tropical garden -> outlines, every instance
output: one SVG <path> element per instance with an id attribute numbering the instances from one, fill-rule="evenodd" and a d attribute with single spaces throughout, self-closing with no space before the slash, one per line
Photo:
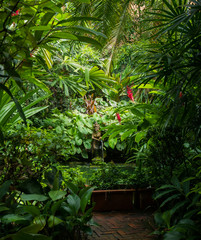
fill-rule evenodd
<path id="1" fill-rule="evenodd" d="M 9 239 L 15 240 L 30 239 L 44 240 L 57 239 L 87 239 L 87 235 L 92 233 L 91 227 L 95 224 L 92 219 L 94 203 L 90 200 L 94 189 L 142 188 L 153 187 L 156 207 L 154 218 L 156 227 L 154 233 L 161 239 L 170 240 L 200 240 L 201 207 L 201 85 L 201 0 L 195 0 L 102 0 L 0 0 L 0 6 L 0 214 L 0 240 Z"/>

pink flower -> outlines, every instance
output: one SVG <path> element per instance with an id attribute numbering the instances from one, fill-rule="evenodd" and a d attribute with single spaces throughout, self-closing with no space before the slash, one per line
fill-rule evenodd
<path id="1" fill-rule="evenodd" d="M 127 87 L 127 94 L 129 98 L 133 101 L 134 101 L 133 93 L 130 87 L 128 85 Z"/>
<path id="2" fill-rule="evenodd" d="M 11 16 L 15 16 L 19 15 L 20 11 L 20 10 L 19 8 L 16 12 L 11 14 Z"/>
<path id="3" fill-rule="evenodd" d="M 121 118 L 119 113 L 116 113 L 117 118 L 119 122 L 120 124 L 121 122 Z"/>

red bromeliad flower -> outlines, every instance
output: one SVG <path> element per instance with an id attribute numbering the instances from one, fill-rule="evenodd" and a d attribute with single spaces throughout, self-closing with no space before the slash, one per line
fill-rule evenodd
<path id="1" fill-rule="evenodd" d="M 128 85 L 127 87 L 127 94 L 129 98 L 133 101 L 134 101 L 133 93 L 130 87 Z"/>
<path id="2" fill-rule="evenodd" d="M 121 122 L 121 118 L 119 113 L 116 113 L 117 118 L 119 122 L 120 124 Z"/>
<path id="3" fill-rule="evenodd" d="M 11 14 L 11 16 L 15 16 L 19 15 L 20 11 L 20 10 L 19 8 L 16 12 Z"/>
<path id="4" fill-rule="evenodd" d="M 180 91 L 179 96 L 179 98 L 182 98 L 183 94 L 182 95 L 182 91 Z"/>

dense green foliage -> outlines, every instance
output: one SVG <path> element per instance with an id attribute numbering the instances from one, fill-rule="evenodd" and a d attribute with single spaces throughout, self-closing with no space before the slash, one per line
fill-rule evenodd
<path id="1" fill-rule="evenodd" d="M 72 166 L 74 165 L 64 166 L 56 166 L 63 174 L 64 184 L 65 186 L 65 181 L 72 182 L 76 184 L 83 184 L 91 186 L 95 186 L 95 189 L 118 189 L 141 188 L 149 186 L 155 183 L 154 180 L 150 178 L 150 176 L 146 170 L 141 171 L 135 166 L 131 164 L 120 164 L 100 162 L 97 165 L 92 164 Z"/>
<path id="2" fill-rule="evenodd" d="M 86 208 L 90 200 L 93 188 L 83 188 L 81 189 L 77 186 L 71 183 L 66 183 L 69 189 L 59 189 L 59 175 L 57 173 L 52 182 L 50 176 L 45 179 L 49 180 L 46 186 L 43 190 L 39 183 L 30 180 L 21 185 L 17 186 L 12 192 L 12 194 L 6 195 L 12 183 L 10 180 L 5 182 L 0 188 L 1 218 L 0 216 L 1 230 L 0 237 L 1 240 L 8 239 L 32 238 L 39 239 L 80 239 L 83 234 L 91 234 L 91 230 L 90 226 L 94 224 L 92 218 L 92 207 L 87 209 Z"/>
<path id="3" fill-rule="evenodd" d="M 200 42 L 201 0 L 171 0 L 135 1 L 99 0 L 59 1 L 5 0 L 0 3 L 0 140 L 0 178 L 1 186 L 0 193 L 2 217 L 2 239 L 18 239 L 31 228 L 34 234 L 43 234 L 44 239 L 54 238 L 61 227 L 70 239 L 76 239 L 81 230 L 86 230 L 85 225 L 91 218 L 91 210 L 85 215 L 86 197 L 82 206 L 82 193 L 89 191 L 88 201 L 93 188 L 79 190 L 75 185 L 68 185 L 71 194 L 67 196 L 58 189 L 41 192 L 42 199 L 23 199 L 25 192 L 17 186 L 32 179 L 44 188 L 48 186 L 48 170 L 53 164 L 59 169 L 63 169 L 60 164 L 68 165 L 71 161 L 92 162 L 94 150 L 100 151 L 100 159 L 113 163 L 108 165 L 99 161 L 103 166 L 90 178 L 90 184 L 106 189 L 115 188 L 122 184 L 132 187 L 151 186 L 158 188 L 155 198 L 160 201 L 160 211 L 154 216 L 159 227 L 157 233 L 162 235 L 165 240 L 200 239 L 199 221 L 201 199 L 200 188 L 201 135 L 200 84 L 201 69 L 200 64 Z M 85 183 L 85 176 L 76 177 L 80 171 L 76 169 L 64 170 L 62 186 L 65 187 L 65 180 L 79 184 Z M 121 170 L 114 164 L 118 162 L 132 163 L 135 167 L 132 173 Z M 66 216 L 59 216 L 54 210 L 54 206 L 58 209 L 62 206 L 66 211 Z M 45 224 L 41 225 L 35 219 L 40 215 Z M 51 191 L 56 191 L 61 198 L 55 199 Z M 54 217 L 57 223 L 54 230 L 51 222 Z M 11 225 L 15 226 L 14 232 L 10 232 Z M 101 128 L 97 134 L 95 124 Z M 99 138 L 94 141 L 95 131 Z M 30 208 L 28 212 L 27 200 Z"/>

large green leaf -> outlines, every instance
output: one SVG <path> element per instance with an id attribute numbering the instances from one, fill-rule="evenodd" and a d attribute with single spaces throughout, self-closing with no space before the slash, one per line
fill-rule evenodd
<path id="1" fill-rule="evenodd" d="M 48 69 L 51 69 L 53 64 L 52 57 L 51 59 L 51 54 L 47 49 L 43 48 L 40 50 L 42 50 L 44 57 L 44 59 L 48 67 Z"/>
<path id="2" fill-rule="evenodd" d="M 29 76 L 29 82 L 33 83 L 35 85 L 45 91 L 50 94 L 52 92 L 50 90 L 43 82 L 32 76 Z"/>
<path id="3" fill-rule="evenodd" d="M 33 221 L 34 225 L 38 225 L 40 228 L 41 231 L 46 225 L 46 217 L 43 215 L 38 215 L 40 216 L 36 216 Z M 45 207 L 49 207 L 47 203 L 45 206 Z M 45 211 L 44 212 L 45 214 Z"/>
<path id="4" fill-rule="evenodd" d="M 5 182 L 0 186 L 0 200 L 8 193 L 10 185 L 13 183 L 11 182 L 13 181 L 9 180 Z"/>
<path id="5" fill-rule="evenodd" d="M 125 149 L 126 147 L 126 142 L 120 142 L 122 143 L 117 143 L 116 147 L 117 149 L 117 150 L 121 151 Z"/>
<path id="6" fill-rule="evenodd" d="M 101 43 L 94 39 L 89 37 L 83 36 L 75 35 L 80 42 L 83 42 L 92 44 L 92 45 L 97 47 L 98 48 L 102 48 L 102 47 Z"/>
<path id="7" fill-rule="evenodd" d="M 76 145 L 80 146 L 81 144 L 82 146 L 82 139 L 77 136 L 75 136 L 75 141 Z"/>
<path id="8" fill-rule="evenodd" d="M 30 225 L 21 229 L 16 233 L 7 235 L 7 236 L 0 238 L 0 240 L 10 239 L 15 240 L 28 240 L 26 239 L 33 240 L 51 240 L 52 238 L 46 236 L 41 234 L 36 234 L 43 229 L 43 225 L 42 227 L 41 224 L 33 224 L 31 225 Z"/>
<path id="9" fill-rule="evenodd" d="M 4 215 L 1 219 L 2 222 L 7 224 L 10 223 L 18 221 L 22 221 L 27 219 L 26 218 L 22 216 L 15 214 L 6 214 L 8 215 Z"/>
<path id="10" fill-rule="evenodd" d="M 144 131 L 140 131 L 142 132 L 138 132 L 135 136 L 135 140 L 138 144 L 146 135 L 146 132 Z"/>
<path id="11" fill-rule="evenodd" d="M 87 204 L 90 202 L 92 193 L 94 189 L 94 187 L 93 187 L 91 188 L 90 188 L 83 194 L 81 198 L 80 205 L 82 213 L 84 213 L 86 209 Z"/>
<path id="12" fill-rule="evenodd" d="M 179 190 L 183 189 L 181 187 L 181 185 L 178 178 L 175 176 L 173 176 L 171 180 L 172 184 Z"/>
<path id="13" fill-rule="evenodd" d="M 48 226 L 51 228 L 63 222 L 64 221 L 59 218 L 52 215 L 51 215 L 48 220 Z"/>
<path id="14" fill-rule="evenodd" d="M 171 208 L 171 214 L 173 214 L 180 209 L 182 210 L 185 205 L 189 204 L 189 200 L 187 199 L 182 201 L 177 201 L 179 202 L 175 204 L 173 208 Z M 189 213 L 188 211 L 187 214 Z M 193 211 L 195 211 L 194 209 Z M 185 218 L 185 215 L 184 216 Z"/>
<path id="15" fill-rule="evenodd" d="M 81 26 L 74 26 L 70 27 L 67 27 L 68 30 L 80 31 L 86 33 L 90 33 L 97 36 L 105 38 L 106 38 L 108 37 L 104 34 L 100 32 L 94 31 L 96 30 L 91 29 Z"/>
<path id="16" fill-rule="evenodd" d="M 25 201 L 45 201 L 49 198 L 47 196 L 39 194 L 22 194 L 21 197 L 22 200 Z"/>
<path id="17" fill-rule="evenodd" d="M 131 129 L 129 130 L 124 132 L 121 137 L 121 141 L 123 141 L 134 133 L 137 129 Z"/>
<path id="18" fill-rule="evenodd" d="M 85 70 L 85 79 L 87 88 L 89 88 L 89 80 L 90 82 L 89 77 L 89 69 L 87 67 Z"/>
<path id="19" fill-rule="evenodd" d="M 142 113 L 137 109 L 133 107 L 132 109 L 131 107 L 131 112 L 137 116 L 141 118 L 145 117 L 144 116 L 144 114 Z"/>
<path id="20" fill-rule="evenodd" d="M 7 211 L 9 210 L 9 208 L 4 206 L 0 206 L 0 212 Z"/>
<path id="21" fill-rule="evenodd" d="M 91 143 L 88 141 L 84 141 L 83 143 L 85 148 L 87 149 L 91 149 Z"/>
<path id="22" fill-rule="evenodd" d="M 168 211 L 170 210 L 166 211 L 162 214 L 162 218 L 166 224 L 168 228 L 170 228 L 170 224 L 171 218 L 172 216 L 170 211 Z"/>
<path id="23" fill-rule="evenodd" d="M 71 214 L 75 216 L 77 215 L 80 208 L 80 205 L 81 201 L 78 195 L 73 193 L 69 195 L 68 194 L 67 201 L 68 205 L 69 203 L 69 207 L 72 211 Z"/>
<path id="24" fill-rule="evenodd" d="M 0 83 L 0 88 L 1 88 L 11 97 L 15 104 L 16 108 L 19 113 L 20 116 L 23 120 L 26 125 L 26 118 L 23 111 L 21 106 L 17 100 L 12 94 L 8 88 L 4 85 Z M 1 127 L 1 122 L 0 125 Z"/>
<path id="25" fill-rule="evenodd" d="M 6 130 L 9 126 L 6 124 L 9 123 L 9 122 L 13 124 L 17 123 L 21 119 L 19 113 L 13 114 L 16 110 L 16 107 L 14 103 L 12 102 L 10 102 L 6 104 L 0 109 L 0 125 Z M 49 94 L 45 94 L 44 96 L 38 98 L 34 101 L 29 104 L 21 109 L 24 111 L 24 115 L 28 118 L 41 111 L 47 108 L 47 106 L 41 107 L 32 108 L 33 106 L 42 101 L 50 96 Z M 35 94 L 38 90 L 34 90 L 29 92 L 26 95 L 20 99 L 19 104 L 23 104 L 25 102 Z"/>
<path id="26" fill-rule="evenodd" d="M 37 180 L 33 179 L 29 179 L 25 181 L 18 186 L 18 190 L 27 194 L 42 194 L 43 192 L 43 190 L 40 183 Z"/>
<path id="27" fill-rule="evenodd" d="M 50 21 L 55 14 L 54 12 L 46 12 L 42 18 L 41 21 L 41 26 L 46 27 L 50 28 L 48 27 L 50 26 L 47 26 Z M 35 39 L 39 42 L 41 41 L 41 37 L 43 36 L 44 31 L 43 31 L 40 29 L 36 30 L 38 29 L 34 29 L 32 28 L 35 32 Z M 34 26 L 37 27 L 39 26 Z M 48 29 L 43 29 L 46 30 Z"/>
<path id="28" fill-rule="evenodd" d="M 78 186 L 74 184 L 71 182 L 66 182 L 66 184 L 71 193 L 77 194 L 79 190 Z"/>
<path id="29" fill-rule="evenodd" d="M 40 211 L 38 207 L 34 206 L 23 206 L 23 208 L 26 212 L 31 214 L 33 216 L 39 216 L 40 215 Z"/>
<path id="30" fill-rule="evenodd" d="M 170 201 L 178 199 L 181 195 L 180 193 L 176 193 L 178 194 L 174 194 L 164 200 L 162 204 L 159 206 L 162 207 L 167 203 Z"/>
<path id="31" fill-rule="evenodd" d="M 44 228 L 44 224 L 43 223 L 40 223 L 36 224 L 32 224 L 19 230 L 19 233 L 26 233 L 35 234 L 42 230 Z"/>
<path id="32" fill-rule="evenodd" d="M 53 38 L 60 39 L 64 39 L 75 40 L 79 40 L 78 37 L 70 33 L 66 32 L 55 32 L 51 34 L 50 37 L 52 40 Z"/>
<path id="33" fill-rule="evenodd" d="M 24 91 L 24 90 L 21 77 L 18 72 L 17 72 L 15 68 L 12 67 L 8 59 L 6 59 L 5 64 L 5 69 L 9 75 L 9 79 L 10 78 L 14 79 L 16 84 L 18 85 L 20 89 Z"/>
<path id="34" fill-rule="evenodd" d="M 175 194 L 176 189 L 168 189 L 170 190 L 166 190 L 162 192 L 157 194 L 155 197 L 155 199 L 159 199 L 159 198 L 163 197 L 168 194 Z"/>
<path id="35" fill-rule="evenodd" d="M 102 20 L 95 17 L 89 17 L 85 16 L 87 17 L 70 17 L 66 19 L 62 20 L 58 22 L 58 25 L 62 24 L 63 25 L 64 23 L 73 22 L 88 21 L 100 21 Z"/>
<path id="36" fill-rule="evenodd" d="M 49 31 L 51 28 L 51 26 L 34 26 L 29 29 L 33 30 L 44 31 Z"/>
<path id="37" fill-rule="evenodd" d="M 120 130 L 118 127 L 116 130 L 115 128 L 112 134 L 110 134 L 109 139 L 111 139 L 115 137 L 121 133 L 123 133 L 121 132 L 123 131 L 121 127 Z"/>
<path id="38" fill-rule="evenodd" d="M 117 138 L 111 138 L 107 141 L 109 142 L 109 146 L 113 149 L 114 149 L 116 144 L 117 144 Z"/>
<path id="39" fill-rule="evenodd" d="M 45 107 L 36 107 L 29 109 L 25 110 L 24 113 L 26 117 L 27 118 L 28 118 L 38 113 L 38 112 L 42 112 L 41 111 L 48 108 L 48 106 L 43 106 Z M 14 125 L 15 124 L 21 120 L 19 119 L 21 118 L 17 117 L 17 113 L 16 116 L 12 118 L 11 117 L 11 121 Z"/>
<path id="40" fill-rule="evenodd" d="M 60 208 L 61 204 L 65 201 L 65 198 L 62 199 L 53 203 L 51 207 L 51 212 L 54 216 L 56 212 L 59 208 Z"/>
<path id="41" fill-rule="evenodd" d="M 58 200 L 66 196 L 67 192 L 66 191 L 58 190 L 54 190 L 56 191 L 51 191 L 48 193 L 51 199 L 54 201 Z"/>
<path id="42" fill-rule="evenodd" d="M 190 188 L 190 181 L 186 181 L 182 183 L 182 187 L 185 195 L 189 194 Z"/>
<path id="43" fill-rule="evenodd" d="M 12 239 L 15 240 L 28 240 L 26 239 L 33 240 L 52 240 L 52 237 L 49 237 L 45 235 L 41 234 L 23 233 L 24 232 L 20 233 L 22 232 L 18 233 L 12 236 Z"/>
<path id="44" fill-rule="evenodd" d="M 83 150 L 81 153 L 81 154 L 84 159 L 88 159 L 89 155 L 88 157 L 88 154 L 86 150 Z"/>

